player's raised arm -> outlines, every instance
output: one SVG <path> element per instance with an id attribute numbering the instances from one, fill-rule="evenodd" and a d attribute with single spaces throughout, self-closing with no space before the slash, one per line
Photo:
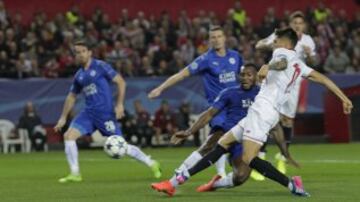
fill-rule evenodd
<path id="1" fill-rule="evenodd" d="M 312 81 L 319 83 L 325 86 L 332 92 L 342 101 L 344 114 L 350 114 L 353 107 L 352 103 L 348 97 L 344 94 L 336 84 L 327 77 L 324 75 L 314 70 L 306 77 Z"/>
<path id="2" fill-rule="evenodd" d="M 272 34 L 267 37 L 260 40 L 256 43 L 255 48 L 258 50 L 271 50 L 273 47 L 273 43 L 275 36 L 276 35 Z M 276 29 L 275 30 L 276 32 Z"/>
<path id="3" fill-rule="evenodd" d="M 60 131 L 65 124 L 67 120 L 68 115 L 72 109 L 76 101 L 76 94 L 72 92 L 70 92 L 67 96 L 65 101 L 62 113 L 59 120 L 54 128 L 55 131 L 58 132 Z"/>
<path id="4" fill-rule="evenodd" d="M 219 110 L 213 107 L 210 107 L 210 108 L 203 112 L 193 125 L 187 130 L 185 131 L 180 131 L 176 133 L 172 136 L 171 141 L 174 144 L 178 144 L 183 140 L 188 137 L 194 134 L 200 130 L 202 128 L 217 114 Z"/>
<path id="5" fill-rule="evenodd" d="M 113 79 L 112 81 L 117 85 L 117 100 L 115 108 L 116 116 L 118 119 L 123 117 L 124 115 L 124 102 L 126 87 L 126 83 L 122 76 L 119 74 L 117 74 Z"/>
<path id="6" fill-rule="evenodd" d="M 151 91 L 148 95 L 149 98 L 152 99 L 157 97 L 160 96 L 161 93 L 168 88 L 174 85 L 185 78 L 190 76 L 190 72 L 188 68 L 188 66 L 177 73 L 168 78 L 168 79 L 159 86 Z"/>

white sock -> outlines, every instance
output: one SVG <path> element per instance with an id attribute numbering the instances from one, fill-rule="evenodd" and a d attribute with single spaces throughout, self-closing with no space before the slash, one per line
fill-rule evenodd
<path id="1" fill-rule="evenodd" d="M 65 140 L 65 152 L 69 166 L 70 166 L 71 174 L 75 175 L 79 175 L 80 174 L 79 169 L 78 154 L 78 150 L 76 142 L 73 140 Z"/>
<path id="2" fill-rule="evenodd" d="M 214 183 L 214 188 L 229 188 L 234 187 L 233 180 L 233 172 L 230 172 L 227 176 L 222 178 Z"/>
<path id="3" fill-rule="evenodd" d="M 215 164 L 217 172 L 217 174 L 223 177 L 226 176 L 226 169 L 225 171 L 226 161 L 227 155 L 225 154 L 221 156 Z"/>
<path id="4" fill-rule="evenodd" d="M 202 158 L 201 154 L 197 151 L 195 151 L 191 153 L 184 161 L 175 171 L 176 172 L 183 171 L 183 170 L 192 168 L 196 163 L 202 159 Z M 178 181 L 176 179 L 176 175 L 173 175 L 170 181 L 174 188 L 178 186 Z"/>
<path id="5" fill-rule="evenodd" d="M 137 160 L 145 164 L 149 167 L 155 162 L 151 159 L 151 157 L 142 152 L 139 148 L 133 145 L 128 144 L 126 154 L 131 157 L 136 159 Z"/>

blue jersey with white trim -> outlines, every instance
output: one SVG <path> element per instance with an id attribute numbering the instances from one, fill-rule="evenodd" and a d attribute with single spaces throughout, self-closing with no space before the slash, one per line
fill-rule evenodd
<path id="1" fill-rule="evenodd" d="M 210 49 L 205 53 L 200 56 L 187 66 L 189 70 L 191 75 L 200 75 L 202 76 L 205 93 L 208 103 L 212 104 L 214 100 L 222 90 L 228 87 L 237 86 L 238 82 L 237 76 L 243 63 L 242 59 L 238 52 L 228 49 L 226 51 L 226 55 L 222 57 L 222 56 L 217 55 L 215 49 Z"/>
<path id="2" fill-rule="evenodd" d="M 73 93 L 78 94 L 82 92 L 85 96 L 86 107 L 85 108 L 86 112 L 93 113 L 114 113 L 114 109 L 112 93 L 112 82 L 113 78 L 117 75 L 117 72 L 107 63 L 103 61 L 95 59 L 91 59 L 91 63 L 89 68 L 85 70 L 83 67 L 79 69 L 75 75 L 70 91 Z"/>

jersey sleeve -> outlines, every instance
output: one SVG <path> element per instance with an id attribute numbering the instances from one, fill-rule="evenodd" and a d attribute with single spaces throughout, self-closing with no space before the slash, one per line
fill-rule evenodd
<path id="1" fill-rule="evenodd" d="M 270 62 L 269 63 L 277 62 L 281 60 L 282 59 L 286 59 L 286 60 L 290 59 L 288 57 L 288 55 L 285 49 L 281 48 L 277 48 L 279 49 L 275 49 L 273 52 L 272 58 Z"/>
<path id="2" fill-rule="evenodd" d="M 315 49 L 316 47 L 314 42 L 312 38 L 310 36 L 309 39 L 309 44 L 308 44 L 311 50 L 311 51 L 310 55 L 313 56 L 317 55 L 316 54 L 316 50 Z"/>
<path id="3" fill-rule="evenodd" d="M 275 33 L 272 33 L 272 34 L 265 38 L 264 40 L 264 44 L 267 45 L 272 45 L 270 44 L 274 43 L 274 41 L 276 37 Z"/>
<path id="4" fill-rule="evenodd" d="M 229 90 L 228 92 L 225 88 L 225 90 L 221 91 L 217 97 L 214 101 L 214 103 L 210 106 L 212 107 L 219 110 L 220 111 L 222 111 L 225 107 L 227 103 L 228 98 L 228 94 Z"/>
<path id="5" fill-rule="evenodd" d="M 310 67 L 308 66 L 304 63 L 302 63 L 301 72 L 302 72 L 301 76 L 305 78 L 309 76 L 312 71 L 315 71 Z"/>
<path id="6" fill-rule="evenodd" d="M 188 70 L 189 70 L 191 75 L 199 74 L 200 73 L 206 69 L 209 68 L 208 61 L 208 55 L 207 53 L 198 57 L 191 63 L 187 66 Z"/>
<path id="7" fill-rule="evenodd" d="M 78 94 L 80 93 L 82 89 L 81 85 L 77 82 L 75 78 L 74 79 L 74 80 L 70 88 L 70 92 L 75 93 L 73 94 Z"/>
<path id="8" fill-rule="evenodd" d="M 111 66 L 111 65 L 104 63 L 106 64 L 102 65 L 103 66 L 103 70 L 105 78 L 110 81 L 112 81 L 117 74 L 118 74 Z"/>

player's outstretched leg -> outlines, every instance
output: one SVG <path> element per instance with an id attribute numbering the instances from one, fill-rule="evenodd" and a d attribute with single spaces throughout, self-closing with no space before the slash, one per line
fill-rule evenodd
<path id="1" fill-rule="evenodd" d="M 160 165 L 158 162 L 152 159 L 151 158 L 151 157 L 147 155 L 143 152 L 137 147 L 133 145 L 129 144 L 128 145 L 126 153 L 129 156 L 143 163 L 149 167 L 150 167 L 153 173 L 155 178 L 160 178 L 162 174 L 161 172 Z"/>
<path id="2" fill-rule="evenodd" d="M 80 172 L 78 158 L 78 150 L 76 142 L 76 138 L 80 137 L 80 133 L 77 129 L 71 128 L 65 133 L 64 137 L 65 141 L 64 140 L 65 146 L 65 152 L 66 156 L 70 169 L 70 174 L 58 180 L 60 183 L 75 182 L 81 182 L 82 178 Z"/>
<path id="3" fill-rule="evenodd" d="M 257 181 L 264 181 L 265 179 L 265 177 L 255 170 L 252 170 L 251 173 L 251 178 Z M 258 157 L 264 160 L 265 160 L 266 156 L 266 149 L 267 143 L 264 143 L 260 149 L 260 151 L 258 155 Z"/>
<path id="4" fill-rule="evenodd" d="M 268 162 L 259 158 L 256 156 L 257 152 L 260 148 L 259 144 L 252 141 L 246 140 L 244 140 L 243 143 L 244 149 L 243 160 L 247 165 L 248 163 L 251 168 L 258 170 L 257 171 L 266 177 L 281 184 L 282 185 L 288 188 L 292 194 L 299 196 L 303 196 L 307 197 L 310 196 L 304 189 L 302 183 L 301 178 L 298 176 L 291 178 L 292 179 L 289 178 L 279 171 L 273 166 Z"/>
<path id="5" fill-rule="evenodd" d="M 217 169 L 217 174 L 221 176 L 222 177 L 226 177 L 226 165 L 227 155 L 222 155 L 224 156 L 220 157 L 220 159 L 217 159 L 219 160 L 215 163 L 216 171 Z"/>

